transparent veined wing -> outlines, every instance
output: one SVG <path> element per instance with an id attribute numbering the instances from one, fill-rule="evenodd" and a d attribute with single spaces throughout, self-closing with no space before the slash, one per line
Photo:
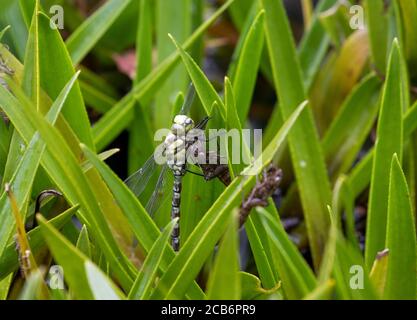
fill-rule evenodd
<path id="1" fill-rule="evenodd" d="M 134 173 L 125 180 L 125 184 L 129 187 L 138 198 L 142 193 L 153 175 L 158 167 L 158 165 L 155 160 L 154 155 L 151 155 L 141 168 Z"/>
<path id="2" fill-rule="evenodd" d="M 185 115 L 187 115 L 190 111 L 192 105 L 194 101 L 195 95 L 195 88 L 192 83 L 191 83 L 188 88 L 186 96 L 182 108 L 181 106 L 180 114 Z"/>
<path id="3" fill-rule="evenodd" d="M 158 209 L 167 199 L 171 194 L 172 189 L 169 189 L 170 183 L 168 183 L 170 171 L 167 165 L 164 165 L 159 176 L 153 192 L 150 198 L 147 203 L 146 208 L 149 214 L 153 217 Z"/>
<path id="4" fill-rule="evenodd" d="M 162 203 L 169 194 L 170 193 L 166 190 L 167 186 L 167 179 L 169 171 L 168 167 L 166 164 L 161 167 L 161 171 L 158 178 L 156 185 L 149 186 L 149 182 L 159 166 L 152 155 L 145 163 L 142 167 L 125 180 L 125 184 L 129 187 L 136 196 L 139 197 L 147 187 L 154 189 L 150 197 L 146 203 L 146 208 L 149 214 L 153 216 L 156 211 Z"/>

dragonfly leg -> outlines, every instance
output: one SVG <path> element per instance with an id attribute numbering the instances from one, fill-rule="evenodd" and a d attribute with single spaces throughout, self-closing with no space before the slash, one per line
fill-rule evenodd
<path id="1" fill-rule="evenodd" d="M 186 172 L 193 174 L 198 176 L 206 178 L 205 177 L 205 175 L 197 172 L 195 172 L 191 170 L 187 169 Z"/>

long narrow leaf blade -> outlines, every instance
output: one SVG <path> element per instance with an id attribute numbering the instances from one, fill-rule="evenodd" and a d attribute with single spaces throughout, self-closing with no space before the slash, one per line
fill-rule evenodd
<path id="1" fill-rule="evenodd" d="M 410 299 L 415 300 L 417 297 L 417 251 L 415 221 L 406 180 L 398 158 L 395 154 L 392 159 L 389 188 L 386 245 L 389 251 L 389 253 L 384 298 L 389 299 Z"/>
<path id="2" fill-rule="evenodd" d="M 301 197 L 314 264 L 317 268 L 322 256 L 329 226 L 329 216 L 327 208 L 331 201 L 330 183 L 325 169 L 325 165 L 311 111 L 306 109 L 300 117 L 300 121 L 295 124 L 294 129 L 289 136 L 289 142 L 291 153 Z M 285 120 L 295 108 L 304 100 L 306 96 L 299 63 L 296 57 L 296 52 L 289 25 L 285 12 L 282 1 L 268 0 L 261 0 L 265 11 L 265 29 L 276 89 L 280 100 L 281 112 Z"/>
<path id="3" fill-rule="evenodd" d="M 387 77 L 384 88 L 377 130 L 377 138 L 374 157 L 368 208 L 366 239 L 365 261 L 368 268 L 370 269 L 378 251 L 383 251 L 385 244 L 385 238 L 387 215 L 387 202 L 389 182 L 389 171 L 392 155 L 396 152 L 401 160 L 402 156 L 403 132 L 402 117 L 402 113 L 404 109 L 402 97 L 401 64 L 400 48 L 397 41 L 394 41 L 388 65 Z"/>

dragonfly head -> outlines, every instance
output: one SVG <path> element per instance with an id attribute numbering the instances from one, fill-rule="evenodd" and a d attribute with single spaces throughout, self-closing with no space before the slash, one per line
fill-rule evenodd
<path id="1" fill-rule="evenodd" d="M 190 118 L 184 115 L 178 115 L 176 116 L 175 116 L 173 125 L 172 126 L 171 131 L 175 134 L 183 132 L 187 132 L 192 129 L 194 128 L 194 121 Z"/>

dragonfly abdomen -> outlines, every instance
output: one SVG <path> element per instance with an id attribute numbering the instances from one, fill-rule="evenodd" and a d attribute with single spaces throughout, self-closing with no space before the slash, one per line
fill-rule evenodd
<path id="1" fill-rule="evenodd" d="M 174 173 L 173 193 L 172 202 L 171 215 L 171 219 L 175 219 L 180 217 L 181 190 L 182 188 L 182 179 L 183 175 L 181 174 L 176 174 Z M 174 228 L 172 234 L 172 246 L 175 252 L 179 250 L 180 242 L 180 233 L 179 218 Z"/>

